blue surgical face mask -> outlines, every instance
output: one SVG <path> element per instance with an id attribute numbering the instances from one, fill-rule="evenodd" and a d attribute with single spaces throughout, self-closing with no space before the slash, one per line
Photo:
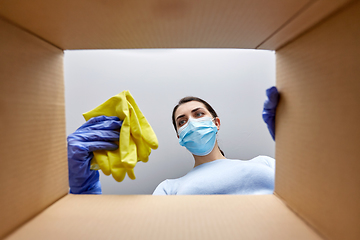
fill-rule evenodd
<path id="1" fill-rule="evenodd" d="M 180 145 L 186 147 L 189 151 L 195 155 L 199 156 L 203 156 L 207 155 L 212 151 L 214 147 L 216 142 L 216 138 L 217 128 L 210 117 L 201 117 L 203 118 L 194 119 L 190 118 L 187 123 L 178 130 L 179 140 Z"/>

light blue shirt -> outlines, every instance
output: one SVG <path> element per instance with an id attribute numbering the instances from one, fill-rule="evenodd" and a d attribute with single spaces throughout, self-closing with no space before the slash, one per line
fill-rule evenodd
<path id="1" fill-rule="evenodd" d="M 153 195 L 188 195 L 211 194 L 272 194 L 274 190 L 275 164 L 275 159 L 265 156 L 259 156 L 250 160 L 242 160 L 220 159 L 199 165 L 194 168 L 184 176 L 176 179 L 167 179 L 159 184 L 153 193 Z"/>

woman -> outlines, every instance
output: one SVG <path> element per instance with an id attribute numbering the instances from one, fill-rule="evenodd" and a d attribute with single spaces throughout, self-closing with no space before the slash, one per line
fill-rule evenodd
<path id="1" fill-rule="evenodd" d="M 173 122 L 180 145 L 184 146 L 193 154 L 195 162 L 194 168 L 183 177 L 176 179 L 168 179 L 159 184 L 153 194 L 158 195 L 183 194 L 272 194 L 274 186 L 275 160 L 269 157 L 260 156 L 248 161 L 234 160 L 227 159 L 219 148 L 215 137 L 220 128 L 220 120 L 213 108 L 204 100 L 192 97 L 182 99 L 173 111 Z M 115 150 L 118 146 L 113 142 L 118 140 L 122 121 L 116 117 L 99 116 L 91 119 L 83 125 L 72 134 L 68 136 L 68 160 L 70 193 L 77 194 L 101 194 L 101 188 L 98 171 L 90 171 L 90 162 L 93 156 L 93 151 L 102 150 Z M 276 88 L 272 87 L 266 91 L 268 99 L 264 103 L 263 117 L 274 140 L 275 114 L 279 96 Z"/>
<path id="2" fill-rule="evenodd" d="M 195 162 L 194 168 L 183 177 L 176 179 L 168 179 L 159 184 L 152 195 L 180 195 L 203 194 L 272 194 L 274 189 L 275 160 L 269 157 L 264 156 L 260 156 L 248 161 L 234 160 L 226 159 L 223 153 L 218 146 L 216 136 L 220 128 L 220 120 L 214 109 L 205 101 L 199 98 L 193 97 L 185 97 L 179 101 L 178 105 L 174 108 L 172 116 L 173 123 L 180 145 L 186 147 L 193 155 Z"/>

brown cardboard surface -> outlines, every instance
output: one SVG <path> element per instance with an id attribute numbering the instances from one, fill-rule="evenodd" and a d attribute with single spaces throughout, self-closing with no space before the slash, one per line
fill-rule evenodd
<path id="1" fill-rule="evenodd" d="M 296 37 L 307 29 L 308 29 L 347 3 L 351 2 L 351 0 L 319 0 L 317 1 L 312 1 L 307 5 L 296 15 L 277 31 L 268 39 L 262 44 L 257 48 L 262 49 L 271 49 L 275 50 L 282 46 L 288 42 Z"/>
<path id="2" fill-rule="evenodd" d="M 8 237 L 7 240 L 24 239 L 153 239 L 159 240 L 179 239 L 207 239 L 211 240 L 216 239 L 262 239 L 321 239 L 314 231 L 303 222 L 274 195 L 247 195 L 182 196 L 110 195 L 105 196 L 83 195 L 68 195 L 47 209 L 31 221 Z"/>
<path id="3" fill-rule="evenodd" d="M 0 150 L 1 154 L 0 197 L 1 214 L 0 223 L 0 238 L 24 222 L 37 214 L 62 196 L 66 194 L 68 190 L 64 106 L 63 67 L 63 52 L 16 27 L 7 23 L 0 19 L 0 91 L 1 131 Z"/>
<path id="4" fill-rule="evenodd" d="M 195 1 L 189 0 L 135 0 L 129 1 L 109 0 L 105 1 L 71 0 L 14 0 L 1 2 L 0 15 L 19 25 L 40 37 L 63 49 L 106 49 L 129 48 L 255 48 L 277 30 L 311 0 L 241 0 L 199 0 Z"/>
<path id="5" fill-rule="evenodd" d="M 80 239 L 84 238 L 165 239 L 319 239 L 317 235 L 275 196 L 93 196 L 68 196 L 51 205 L 67 193 L 67 178 L 63 78 L 63 49 L 205 47 L 254 48 L 273 35 L 266 44 L 274 43 L 269 49 L 280 47 L 278 40 L 287 41 L 347 1 L 334 0 L 323 6 L 324 1 L 315 1 L 312 5 L 308 0 L 294 1 L 238 0 L 130 1 L 13 0 L 0 2 L 0 14 L 21 29 L 0 19 L 0 73 L 1 133 L 5 136 L 1 140 L 0 204 L 3 208 L 0 223 L 0 238 L 44 210 L 44 211 L 11 235 L 8 239 Z M 357 2 L 328 19 L 277 52 L 277 83 L 282 95 L 277 117 L 276 174 L 276 194 L 328 239 L 360 239 L 360 209 L 360 186 L 358 152 L 360 140 L 360 130 L 357 124 L 360 114 L 359 31 L 360 3 Z"/>
<path id="6" fill-rule="evenodd" d="M 276 194 L 282 198 L 287 204 L 326 237 L 330 239 L 360 239 L 360 163 L 359 159 L 360 141 L 360 129 L 359 125 L 360 113 L 360 30 L 359 26 L 360 18 L 360 2 L 357 1 L 309 31 L 277 52 L 277 84 L 281 95 L 281 99 L 277 114 L 276 131 L 276 158 L 277 162 L 276 177 Z"/>

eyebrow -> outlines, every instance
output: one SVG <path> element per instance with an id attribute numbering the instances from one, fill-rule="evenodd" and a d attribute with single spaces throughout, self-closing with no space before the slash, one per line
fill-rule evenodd
<path id="1" fill-rule="evenodd" d="M 201 107 L 197 107 L 199 108 L 196 108 L 191 111 L 192 113 L 195 112 L 200 109 L 204 109 Z M 182 117 L 186 116 L 185 115 L 181 115 L 177 117 L 176 120 L 177 120 Z"/>

